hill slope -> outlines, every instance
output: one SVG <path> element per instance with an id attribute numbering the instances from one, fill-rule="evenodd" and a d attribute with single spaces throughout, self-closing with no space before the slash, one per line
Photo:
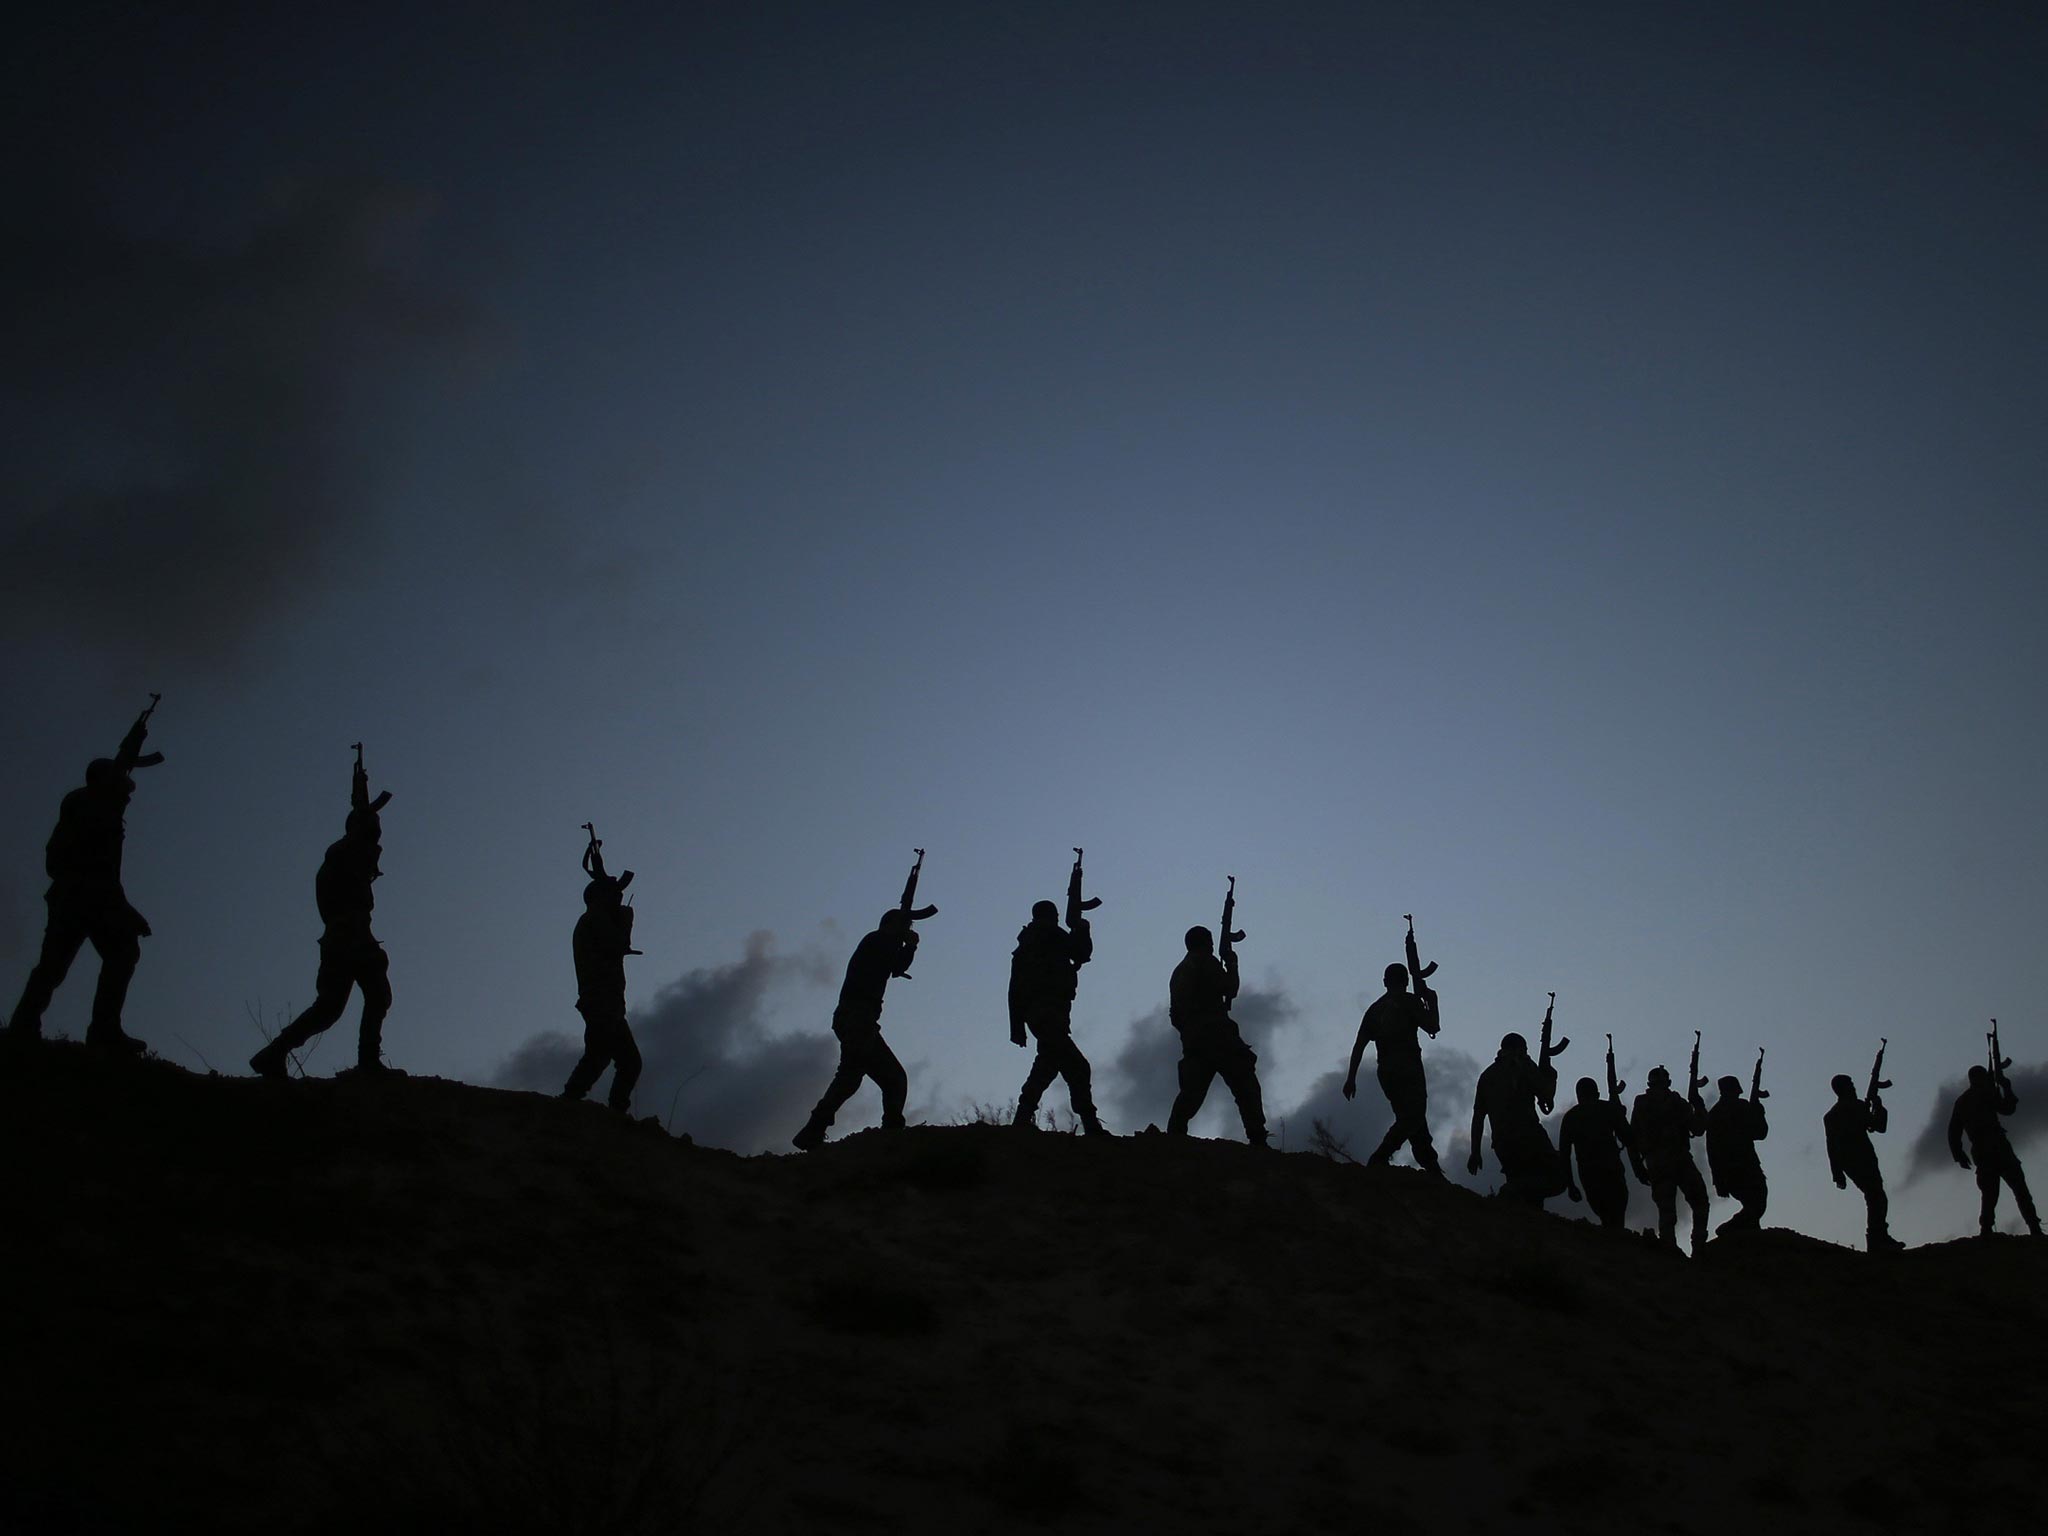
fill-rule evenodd
<path id="1" fill-rule="evenodd" d="M 2027 1529 L 2044 1515 L 2031 1464 L 2043 1417 L 2048 1246 L 2009 1238 L 1873 1258 L 1778 1231 L 1714 1248 L 1700 1263 L 1423 1179 L 1156 1135 L 1106 1142 L 977 1126 L 862 1134 L 811 1157 L 745 1159 L 692 1146 L 594 1107 L 431 1080 L 261 1082 L 110 1063 L 55 1045 L 0 1061 L 0 1130 L 11 1216 L 4 1274 L 6 1477 L 0 1520 L 21 1529 L 140 1529 L 201 1517 L 218 1530 L 323 1530 L 363 1524 L 515 1530 L 1113 1530 L 1721 1529 L 1729 1519 L 1811 1527 L 1931 1529 L 1967 1518 Z"/>

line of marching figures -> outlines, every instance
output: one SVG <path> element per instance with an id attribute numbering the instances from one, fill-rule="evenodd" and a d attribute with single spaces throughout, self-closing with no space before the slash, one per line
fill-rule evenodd
<path id="1" fill-rule="evenodd" d="M 1694 1252 L 1707 1241 L 1708 1195 L 1691 1144 L 1704 1138 L 1715 1190 L 1740 1206 L 1719 1232 L 1758 1228 L 1769 1196 L 1756 1145 L 1768 1135 L 1761 1052 L 1747 1096 L 1739 1077 L 1722 1077 L 1711 1109 L 1702 1100 L 1698 1034 L 1684 1095 L 1660 1066 L 1625 1113 L 1609 1036 L 1606 1087 L 1582 1077 L 1553 1144 L 1544 1124 L 1559 1086 L 1549 1011 L 1534 1054 L 1522 1034 L 1509 1033 L 1474 1087 L 1468 1172 L 1481 1172 L 1481 1139 L 1489 1127 L 1505 1198 L 1538 1205 L 1563 1192 L 1612 1227 L 1624 1223 L 1630 1176 L 1651 1188 L 1663 1242 L 1675 1244 L 1679 1196 L 1689 1204 Z M 155 694 L 112 756 L 91 761 L 82 786 L 66 794 L 46 849 L 48 923 L 40 953 L 6 1028 L 12 1044 L 39 1040 L 45 1008 L 87 941 L 102 960 L 85 1043 L 116 1055 L 143 1052 L 120 1018 L 148 925 L 121 885 L 126 813 L 138 769 L 159 765 L 163 754 L 144 751 Z M 373 796 L 358 742 L 343 835 L 327 848 L 314 882 L 322 930 L 314 1001 L 249 1060 L 259 1076 L 288 1078 L 294 1052 L 338 1021 L 353 990 L 363 994 L 356 1074 L 403 1076 L 383 1060 L 382 1025 L 391 1003 L 387 955 L 371 929 L 387 791 Z M 1019 1126 L 1033 1125 L 1042 1094 L 1061 1078 L 1085 1133 L 1105 1135 L 1092 1098 L 1090 1065 L 1071 1034 L 1079 971 L 1094 955 L 1080 848 L 1075 848 L 1065 908 L 1039 901 L 1013 949 L 1008 995 L 1011 1040 L 1037 1047 L 1015 1107 Z M 1193 927 L 1169 983 L 1169 1017 L 1183 1048 L 1166 1132 L 1183 1136 L 1219 1076 L 1233 1097 L 1251 1145 L 1269 1146 L 1256 1060 L 1229 1011 L 1240 989 L 1232 878 L 1218 931 Z M 938 910 L 916 904 L 924 853 L 920 848 L 899 901 L 860 942 L 849 960 L 831 1025 L 840 1047 L 836 1072 L 792 1144 L 808 1152 L 821 1146 L 836 1114 L 867 1080 L 879 1088 L 884 1129 L 903 1126 L 908 1076 L 881 1033 L 887 982 L 908 975 L 920 940 L 914 925 Z M 610 1067 L 609 1104 L 625 1112 L 642 1066 L 627 1018 L 624 959 L 632 955 L 633 908 L 625 900 L 634 872 L 610 873 L 594 826 L 586 824 L 584 909 L 571 942 L 586 1042 L 561 1096 L 581 1099 Z M 1384 992 L 1363 1014 L 1342 1092 L 1354 1098 L 1362 1055 L 1370 1043 L 1393 1122 L 1367 1164 L 1386 1165 L 1404 1146 L 1423 1171 L 1442 1177 L 1430 1135 L 1421 1040 L 1441 1031 L 1433 964 L 1421 964 L 1410 915 L 1405 962 L 1386 966 Z M 1987 1064 L 1973 1066 L 1948 1120 L 1949 1150 L 1980 1186 L 1980 1231 L 1991 1234 L 2001 1186 L 2010 1187 L 2031 1233 L 2043 1232 L 2022 1168 L 2001 1122 L 2018 1106 L 1993 1021 Z M 1882 1041 L 1864 1094 L 1847 1075 L 1833 1078 L 1836 1101 L 1823 1117 L 1830 1168 L 1838 1187 L 1854 1183 L 1867 1203 L 1869 1247 L 1892 1249 L 1882 1172 L 1870 1138 L 1886 1129 Z"/>

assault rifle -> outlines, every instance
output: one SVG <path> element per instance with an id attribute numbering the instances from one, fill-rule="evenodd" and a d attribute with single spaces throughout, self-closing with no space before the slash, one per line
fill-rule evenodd
<path id="1" fill-rule="evenodd" d="M 154 767 L 164 760 L 162 752 L 142 753 L 142 747 L 147 735 L 148 724 L 161 699 L 160 693 L 151 692 L 151 703 L 142 710 L 122 741 L 116 755 L 115 762 L 120 772 L 126 773 L 137 767 Z"/>
<path id="2" fill-rule="evenodd" d="M 1070 874 L 1066 896 L 1065 921 L 1070 931 L 1083 921 L 1083 914 L 1100 906 L 1101 902 L 1099 898 L 1082 899 L 1083 867 L 1082 858 L 1083 850 L 1076 846 L 1074 863 Z"/>
<path id="3" fill-rule="evenodd" d="M 1993 1018 L 1991 1022 L 1992 1028 L 1987 1037 L 1989 1044 L 1989 1065 L 1994 1087 L 2009 1088 L 2005 1078 L 2006 1071 L 2012 1064 L 2012 1060 L 2002 1056 L 1997 1019 Z"/>
<path id="4" fill-rule="evenodd" d="M 1413 924 L 1413 914 L 1404 914 L 1408 927 L 1405 939 L 1405 956 L 1417 998 L 1434 1005 L 1436 996 L 1432 988 L 1426 985 L 1426 980 L 1437 971 L 1437 962 L 1432 961 L 1427 966 L 1421 965 Z"/>
<path id="5" fill-rule="evenodd" d="M 1700 1075 L 1699 1064 L 1701 1044 L 1701 1032 L 1696 1030 L 1689 1071 L 1688 1103 L 1697 1108 L 1703 1108 L 1703 1101 L 1700 1096 L 1700 1089 L 1706 1085 L 1707 1079 Z"/>
<path id="6" fill-rule="evenodd" d="M 1219 936 L 1219 954 L 1227 965 L 1235 965 L 1235 944 L 1246 936 L 1243 930 L 1233 930 L 1235 901 L 1234 890 L 1235 876 L 1227 876 L 1228 883 Z"/>
<path id="7" fill-rule="evenodd" d="M 363 742 L 351 744 L 356 755 L 351 784 L 351 809 L 356 812 L 377 813 L 392 799 L 391 792 L 383 790 L 373 801 L 369 795 L 368 780 L 363 754 Z"/>
<path id="8" fill-rule="evenodd" d="M 1754 1067 L 1750 1092 L 1750 1098 L 1754 1103 L 1769 1097 L 1769 1092 L 1761 1087 L 1761 1075 L 1765 1050 L 1760 1048 L 1757 1062 Z"/>
<path id="9" fill-rule="evenodd" d="M 1865 1097 L 1866 1102 L 1873 1107 L 1878 1106 L 1881 1091 L 1892 1086 L 1891 1081 L 1881 1079 L 1882 1068 L 1888 1040 L 1881 1036 L 1880 1046 L 1873 1064 Z"/>
<path id="10" fill-rule="evenodd" d="M 899 906 L 905 918 L 905 954 L 894 974 L 905 979 L 910 979 L 909 967 L 914 959 L 919 937 L 909 924 L 935 915 L 938 909 L 934 904 L 920 908 L 915 905 L 918 884 L 925 853 L 924 848 L 915 848 L 916 859 L 905 883 Z"/>
<path id="11" fill-rule="evenodd" d="M 1539 1067 L 1547 1068 L 1554 1057 L 1563 1053 L 1570 1043 L 1568 1038 L 1553 1041 L 1553 1020 L 1555 996 L 1554 991 L 1549 993 L 1549 1003 L 1541 1026 Z M 1555 1100 L 1548 1094 L 1538 1099 L 1540 1109 L 1546 1115 L 1552 1112 Z"/>
<path id="12" fill-rule="evenodd" d="M 632 882 L 635 873 L 628 869 L 614 880 L 607 871 L 601 851 L 603 841 L 595 834 L 594 823 L 581 824 L 588 835 L 588 843 L 582 857 L 582 868 L 590 880 L 611 883 L 622 893 Z M 619 918 L 628 947 L 624 952 L 630 956 L 644 953 L 631 947 L 631 936 L 636 910 L 628 905 L 619 908 Z"/>
<path id="13" fill-rule="evenodd" d="M 1607 1042 L 1606 1055 L 1606 1071 L 1607 1093 L 1610 1101 L 1618 1105 L 1621 1101 L 1621 1094 L 1627 1085 L 1618 1079 L 1611 1032 L 1606 1037 Z"/>

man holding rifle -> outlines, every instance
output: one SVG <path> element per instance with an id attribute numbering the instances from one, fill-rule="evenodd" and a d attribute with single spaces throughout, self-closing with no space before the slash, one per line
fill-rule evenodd
<path id="1" fill-rule="evenodd" d="M 831 1027 L 841 1046 L 837 1071 L 804 1125 L 792 1138 L 792 1145 L 809 1152 L 820 1147 L 839 1109 L 851 1098 L 865 1078 L 874 1082 L 882 1094 L 882 1128 L 903 1128 L 908 1074 L 881 1035 L 880 1020 L 886 986 L 891 977 L 907 978 L 919 944 L 911 922 L 936 914 L 936 906 L 917 908 L 914 903 L 925 850 L 919 848 L 899 905 L 884 913 L 876 929 L 864 937 L 849 960 Z"/>
<path id="2" fill-rule="evenodd" d="M 1384 992 L 1363 1014 L 1351 1054 L 1343 1094 L 1347 1100 L 1355 1098 L 1357 1073 L 1366 1043 L 1376 1044 L 1377 1077 L 1394 1118 L 1376 1150 L 1367 1158 L 1367 1166 L 1385 1166 L 1405 1142 L 1421 1170 L 1442 1177 L 1427 1123 L 1427 1095 L 1419 1035 L 1437 1036 L 1440 1026 L 1437 996 L 1425 980 L 1436 968 L 1435 962 L 1421 966 L 1411 918 L 1405 947 L 1410 964 L 1388 964 L 1383 975 Z M 1415 994 L 1408 993 L 1412 972 Z"/>
<path id="3" fill-rule="evenodd" d="M 1625 1229 L 1629 1192 L 1623 1162 L 1624 1151 L 1638 1181 L 1647 1183 L 1620 1096 L 1624 1086 L 1616 1072 L 1612 1040 L 1609 1034 L 1606 1064 L 1608 1095 L 1603 1101 L 1597 1081 L 1582 1077 L 1576 1084 L 1577 1103 L 1563 1115 L 1559 1133 L 1559 1153 L 1566 1170 L 1568 1195 L 1575 1202 L 1583 1198 L 1603 1227 Z M 1572 1176 L 1576 1155 L 1577 1178 Z"/>
<path id="4" fill-rule="evenodd" d="M 1691 1151 L 1691 1140 L 1705 1133 L 1707 1117 L 1698 1089 L 1705 1085 L 1698 1073 L 1699 1036 L 1696 1031 L 1688 1094 L 1682 1098 L 1673 1091 L 1669 1071 L 1660 1065 L 1649 1072 L 1646 1091 L 1636 1098 L 1630 1120 L 1631 1132 L 1644 1165 L 1659 1218 L 1659 1238 L 1666 1244 L 1676 1246 L 1677 1198 L 1682 1190 L 1692 1213 L 1691 1250 L 1696 1257 L 1706 1244 L 1709 1197 Z"/>
<path id="5" fill-rule="evenodd" d="M 1072 1038 L 1071 1011 L 1078 987 L 1077 972 L 1092 956 L 1092 932 L 1085 913 L 1100 904 L 1099 899 L 1082 899 L 1082 849 L 1076 848 L 1067 891 L 1065 930 L 1060 925 L 1060 911 L 1050 900 L 1035 903 L 1030 923 L 1020 930 L 1012 959 L 1008 998 L 1011 1042 L 1022 1048 L 1027 1042 L 1027 1033 L 1037 1041 L 1037 1050 L 1020 1093 L 1012 1123 L 1027 1127 L 1033 1125 L 1040 1098 L 1056 1077 L 1065 1078 L 1073 1110 L 1088 1135 L 1105 1135 L 1092 1099 L 1090 1064 Z"/>
<path id="6" fill-rule="evenodd" d="M 607 1100 L 609 1107 L 623 1115 L 629 1111 L 632 1093 L 642 1069 L 642 1060 L 628 1023 L 625 998 L 624 957 L 640 953 L 630 945 L 635 911 L 624 903 L 624 892 L 635 876 L 630 869 L 613 878 L 607 871 L 593 824 L 584 824 L 589 840 L 582 861 L 587 880 L 583 896 L 585 910 L 572 929 L 572 952 L 578 988 L 577 1009 L 585 1021 L 585 1049 L 559 1096 L 566 1100 L 581 1100 L 608 1065 L 614 1069 Z"/>
<path id="7" fill-rule="evenodd" d="M 1215 1077 L 1221 1075 L 1236 1101 L 1248 1143 L 1261 1149 L 1269 1146 L 1260 1086 L 1256 1076 L 1256 1055 L 1243 1040 L 1228 1008 L 1241 989 L 1235 946 L 1245 935 L 1232 929 L 1235 880 L 1232 876 L 1223 914 L 1221 961 L 1214 952 L 1215 940 L 1206 926 L 1191 927 L 1183 937 L 1187 953 L 1170 976 L 1169 1020 L 1181 1037 L 1183 1053 L 1178 1069 L 1179 1090 L 1169 1115 L 1168 1134 L 1185 1136 L 1193 1115 L 1198 1112 Z"/>
<path id="8" fill-rule="evenodd" d="M 1870 1138 L 1873 1133 L 1883 1133 L 1888 1127 L 1888 1113 L 1880 1095 L 1891 1084 L 1881 1078 L 1886 1041 L 1881 1040 L 1865 1097 L 1856 1097 L 1853 1079 L 1842 1073 L 1831 1080 L 1838 1101 L 1824 1114 L 1824 1132 L 1831 1173 L 1837 1188 L 1846 1188 L 1852 1180 L 1866 1200 L 1867 1246 L 1871 1252 L 1900 1249 L 1906 1246 L 1888 1233 L 1888 1201 L 1879 1162 Z"/>
<path id="9" fill-rule="evenodd" d="M 48 920 L 40 954 L 9 1022 L 9 1038 L 25 1041 L 40 1039 L 44 1011 L 84 943 L 90 941 L 102 962 L 85 1041 L 90 1047 L 134 1056 L 146 1050 L 143 1042 L 124 1033 L 121 1021 L 126 995 L 141 952 L 140 939 L 151 934 L 149 922 L 128 902 L 121 879 L 125 810 L 134 791 L 133 769 L 160 764 L 162 753 L 142 753 L 149 720 L 161 696 L 153 694 L 112 758 L 96 758 L 87 765 L 84 785 L 64 795 L 57 824 L 46 844 Z"/>
<path id="10" fill-rule="evenodd" d="M 366 1075 L 402 1075 L 382 1061 L 381 1027 L 392 1001 L 387 954 L 370 929 L 374 905 L 373 882 L 381 876 L 381 809 L 392 798 L 388 790 L 371 799 L 361 743 L 356 743 L 350 806 L 342 838 L 328 846 L 315 880 L 316 905 L 323 923 L 315 1001 L 250 1059 L 249 1067 L 262 1077 L 281 1079 L 288 1075 L 288 1054 L 339 1020 L 353 988 L 360 988 L 363 998 L 356 1072 Z"/>
<path id="11" fill-rule="evenodd" d="M 2043 1229 L 2022 1168 L 2000 1121 L 2016 1112 L 2017 1098 L 2005 1074 L 2011 1060 L 2001 1057 L 1996 1023 L 1993 1019 L 1988 1066 L 1971 1066 L 1968 1087 L 1956 1098 L 1946 1135 L 1952 1155 L 1964 1170 L 1973 1170 L 1972 1158 L 1963 1152 L 1962 1137 L 1967 1132 L 1975 1159 L 1974 1170 L 1980 1193 L 1980 1235 L 1989 1238 L 1993 1232 L 2001 1181 L 2011 1187 L 2029 1232 L 2038 1237 Z"/>
<path id="12" fill-rule="evenodd" d="M 1768 1136 L 1768 1124 L 1761 1100 L 1767 1096 L 1761 1085 L 1762 1057 L 1760 1053 L 1749 1098 L 1744 1098 L 1739 1077 L 1730 1074 L 1719 1079 L 1720 1096 L 1707 1117 L 1706 1140 L 1709 1164 L 1716 1194 L 1739 1201 L 1739 1210 L 1716 1228 L 1717 1237 L 1733 1232 L 1758 1230 L 1768 1202 L 1768 1184 L 1755 1145 Z"/>

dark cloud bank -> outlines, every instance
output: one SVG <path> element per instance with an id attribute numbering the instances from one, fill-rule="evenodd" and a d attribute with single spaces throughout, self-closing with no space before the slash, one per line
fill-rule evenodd
<path id="1" fill-rule="evenodd" d="M 837 1044 L 829 1034 L 768 1035 L 762 1020 L 762 1003 L 772 988 L 791 983 L 824 988 L 834 980 L 820 954 L 776 955 L 772 934 L 762 931 L 750 935 L 743 958 L 732 964 L 694 969 L 658 992 L 650 1005 L 629 1016 L 645 1065 L 635 1096 L 634 1113 L 672 1119 L 672 1127 L 700 1142 L 748 1153 L 785 1147 L 831 1076 L 837 1059 Z M 582 1051 L 580 1033 L 544 1032 L 520 1045 L 494 1077 L 495 1086 L 558 1093 Z M 841 1132 L 858 1124 L 858 1101 L 840 1121 Z M 610 1078 L 608 1072 L 590 1096 L 601 1101 Z"/>
<path id="2" fill-rule="evenodd" d="M 0 307 L 11 353 L 0 382 L 12 423 L 3 454 L 9 493 L 0 528 L 0 616 L 35 633 L 66 635 L 124 656 L 222 658 L 375 545 L 372 500 L 392 400 L 420 366 L 450 357 L 474 329 L 466 313 L 405 275 L 403 257 L 427 208 L 424 198 L 385 184 L 358 182 L 303 187 L 277 199 L 255 227 L 208 243 L 139 236 L 74 201 L 19 208 L 0 252 Z"/>

